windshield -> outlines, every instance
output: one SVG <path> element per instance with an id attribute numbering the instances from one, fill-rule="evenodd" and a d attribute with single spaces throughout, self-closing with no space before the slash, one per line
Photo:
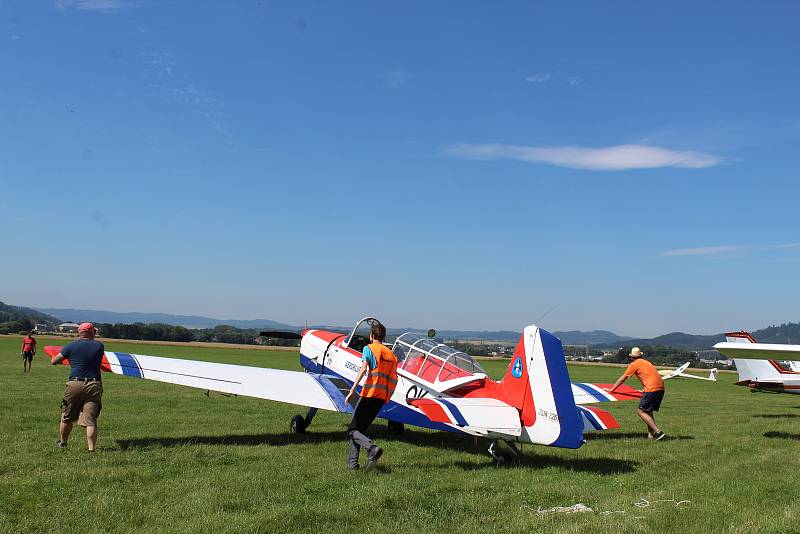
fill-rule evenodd
<path id="1" fill-rule="evenodd" d="M 397 338 L 392 349 L 398 360 L 398 368 L 421 378 L 430 383 L 441 382 L 469 376 L 476 373 L 485 373 L 480 366 L 470 355 L 428 338 L 424 334 L 412 333 L 405 333 Z"/>

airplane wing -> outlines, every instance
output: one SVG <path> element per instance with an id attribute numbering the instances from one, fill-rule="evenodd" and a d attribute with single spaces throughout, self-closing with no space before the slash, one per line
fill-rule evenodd
<path id="1" fill-rule="evenodd" d="M 117 352 L 106 351 L 101 366 L 105 372 L 175 384 L 224 393 L 258 398 L 339 412 L 352 412 L 352 407 L 345 403 L 345 392 L 349 390 L 349 384 L 340 378 L 330 375 L 190 360 L 168 358 Z M 52 357 L 60 353 L 61 347 L 47 346 L 44 350 Z"/>
<path id="2" fill-rule="evenodd" d="M 477 435 L 484 435 L 489 432 L 504 434 L 517 437 L 521 435 L 520 413 L 517 409 L 499 400 L 491 398 L 417 398 L 407 399 L 407 403 L 421 410 L 431 421 L 459 426 L 463 431 Z"/>
<path id="3" fill-rule="evenodd" d="M 715 344 L 714 349 L 731 359 L 737 358 L 744 359 L 779 360 L 800 360 L 800 345 L 754 343 L 732 342 L 728 341 Z"/>
<path id="4" fill-rule="evenodd" d="M 572 390 L 576 405 L 588 404 L 600 402 L 610 402 L 641 399 L 642 393 L 630 386 L 624 384 L 620 386 L 612 393 L 605 391 L 604 388 L 611 388 L 613 384 L 572 383 Z"/>

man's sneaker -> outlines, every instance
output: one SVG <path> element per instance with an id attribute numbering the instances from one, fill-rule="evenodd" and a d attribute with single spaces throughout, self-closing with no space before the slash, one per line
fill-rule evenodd
<path id="1" fill-rule="evenodd" d="M 64 442 L 60 440 L 58 440 L 56 444 L 56 447 L 62 449 L 68 448 L 67 447 L 67 443 Z"/>
<path id="2" fill-rule="evenodd" d="M 653 436 L 655 440 L 661 440 L 665 438 L 666 436 L 666 434 L 662 431 L 658 431 Z"/>
<path id="3" fill-rule="evenodd" d="M 364 469 L 365 472 L 368 472 L 372 470 L 383 453 L 383 451 L 380 447 L 374 446 L 373 447 L 368 455 L 368 459 Z"/>

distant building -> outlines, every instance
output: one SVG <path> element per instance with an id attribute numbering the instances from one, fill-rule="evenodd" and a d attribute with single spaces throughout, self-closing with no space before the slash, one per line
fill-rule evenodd
<path id="1" fill-rule="evenodd" d="M 79 326 L 77 323 L 63 323 L 57 326 L 58 332 L 65 333 L 77 333 Z"/>
<path id="2" fill-rule="evenodd" d="M 34 328 L 35 332 L 40 334 L 43 333 L 50 332 L 51 330 L 50 326 L 46 324 L 36 324 Z"/>

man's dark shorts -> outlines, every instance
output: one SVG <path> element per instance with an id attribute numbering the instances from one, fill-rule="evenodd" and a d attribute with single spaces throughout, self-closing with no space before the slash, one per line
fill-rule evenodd
<path id="1" fill-rule="evenodd" d="M 659 409 L 665 393 L 664 389 L 659 391 L 649 392 L 645 392 L 642 397 L 639 404 L 639 410 L 649 413 L 660 410 Z"/>
<path id="2" fill-rule="evenodd" d="M 96 380 L 87 382 L 71 380 L 67 382 L 61 407 L 62 411 L 62 422 L 70 422 L 79 421 L 80 426 L 89 427 L 96 426 L 98 417 L 102 408 L 101 400 L 103 391 L 102 382 Z"/>
<path id="3" fill-rule="evenodd" d="M 33 357 L 33 352 L 31 351 L 26 351 L 22 353 L 22 357 L 24 361 L 25 360 L 32 361 Z"/>

